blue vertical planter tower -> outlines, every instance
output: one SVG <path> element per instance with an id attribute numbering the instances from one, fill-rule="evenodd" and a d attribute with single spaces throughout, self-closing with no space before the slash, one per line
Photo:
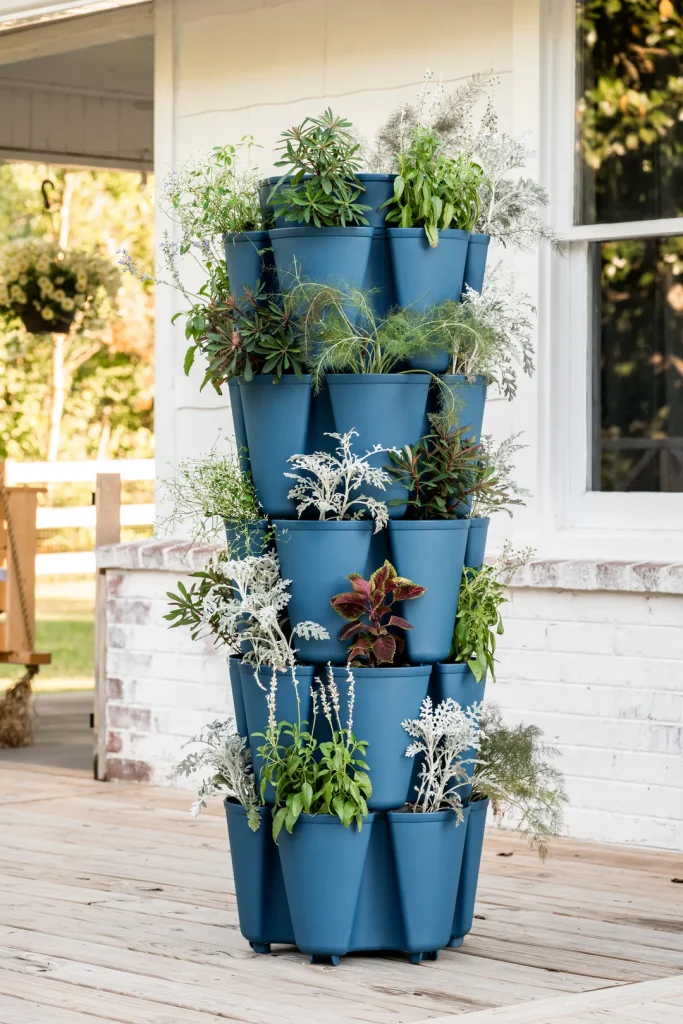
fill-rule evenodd
<path id="1" fill-rule="evenodd" d="M 311 722 L 316 677 L 329 671 L 338 691 L 341 722 L 369 745 L 365 757 L 373 790 L 362 826 L 344 827 L 336 814 L 301 814 L 290 835 L 283 827 L 275 844 L 271 829 L 275 791 L 267 787 L 259 832 L 250 831 L 244 807 L 225 801 L 241 932 L 257 953 L 269 953 L 273 943 L 295 944 L 315 962 L 336 963 L 351 950 L 402 950 L 416 964 L 462 942 L 472 923 L 488 801 L 466 804 L 471 787 L 462 787 L 463 814 L 449 808 L 430 814 L 411 812 L 418 763 L 405 755 L 410 739 L 401 722 L 419 717 L 421 703 L 429 694 L 435 703 L 452 696 L 464 707 L 483 697 L 484 684 L 474 684 L 468 666 L 448 664 L 463 569 L 483 562 L 488 520 L 407 520 L 408 490 L 395 481 L 385 490 L 363 486 L 363 492 L 389 504 L 390 525 L 377 536 L 371 518 L 320 521 L 310 509 L 300 519 L 290 495 L 289 457 L 326 448 L 325 431 L 356 431 L 354 449 L 362 455 L 377 445 L 390 450 L 418 442 L 423 433 L 432 376 L 447 371 L 448 353 L 415 363 L 414 372 L 386 374 L 329 374 L 322 396 L 313 394 L 310 378 L 259 376 L 230 384 L 232 415 L 242 458 L 249 467 L 264 515 L 247 536 L 226 523 L 228 541 L 236 556 L 245 557 L 275 543 L 283 579 L 290 581 L 289 624 L 310 620 L 327 628 L 329 641 L 297 638 L 296 688 L 288 671 L 277 675 L 276 720 Z M 255 282 L 275 269 L 284 289 L 297 272 L 313 280 L 373 288 L 375 312 L 381 317 L 394 305 L 425 308 L 448 299 L 458 302 L 465 285 L 481 290 L 489 238 L 447 229 L 434 250 L 427 243 L 423 229 L 386 228 L 382 206 L 393 193 L 394 175 L 360 174 L 369 211 L 367 227 L 317 228 L 276 219 L 270 197 L 278 178 L 265 179 L 260 197 L 268 233 L 225 239 L 232 287 Z M 427 588 L 423 597 L 400 610 L 414 628 L 406 632 L 406 664 L 356 667 L 353 719 L 349 724 L 348 642 L 337 639 L 343 622 L 329 601 L 347 588 L 349 573 L 367 578 L 387 557 L 403 576 Z M 230 677 L 239 732 L 249 740 L 257 779 L 264 767 L 259 751 L 268 722 L 267 696 L 273 671 L 262 666 L 256 674 L 247 652 L 230 659 Z M 442 377 L 473 439 L 481 437 L 486 380 Z M 386 467 L 387 453 L 373 454 L 372 465 Z"/>

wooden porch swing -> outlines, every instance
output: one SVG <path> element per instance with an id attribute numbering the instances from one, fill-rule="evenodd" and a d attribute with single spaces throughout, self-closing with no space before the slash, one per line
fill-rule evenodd
<path id="1" fill-rule="evenodd" d="M 0 612 L 5 612 L 5 622 L 0 624 L 0 662 L 24 665 L 27 671 L 6 693 L 0 701 L 0 748 L 25 746 L 31 743 L 33 735 L 31 708 L 32 681 L 40 666 L 51 662 L 51 654 L 35 652 L 35 575 L 37 494 L 44 489 L 27 487 L 7 487 L 5 483 L 4 463 L 0 462 Z"/>

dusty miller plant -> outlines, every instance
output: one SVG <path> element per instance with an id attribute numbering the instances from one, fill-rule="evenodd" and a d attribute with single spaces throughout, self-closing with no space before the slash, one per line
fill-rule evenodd
<path id="1" fill-rule="evenodd" d="M 512 813 L 515 819 L 515 827 L 529 842 L 532 849 L 536 849 L 541 859 L 545 861 L 550 840 L 557 837 L 563 829 L 563 808 L 568 799 L 563 774 L 552 761 L 559 755 L 558 749 L 542 742 L 543 733 L 537 726 L 523 723 L 510 727 L 504 724 L 500 710 L 496 705 L 486 703 L 481 718 L 482 737 L 474 774 L 471 801 L 490 798 L 495 818 L 501 823 L 507 813 Z"/>
<path id="2" fill-rule="evenodd" d="M 514 469 L 514 455 L 527 446 L 517 443 L 521 433 L 516 433 L 496 445 L 491 435 L 482 435 L 480 445 L 482 461 L 495 477 L 500 490 L 498 494 L 487 488 L 473 489 L 471 506 L 468 518 L 479 518 L 488 517 L 495 512 L 503 511 L 512 516 L 511 505 L 525 505 L 525 500 L 531 496 L 531 492 L 517 484 L 513 477 Z"/>
<path id="3" fill-rule="evenodd" d="M 479 716 L 482 705 L 476 704 L 463 710 L 457 702 L 449 698 L 434 707 L 431 697 L 426 697 L 421 704 L 419 718 L 402 722 L 402 727 L 414 741 L 406 749 L 406 757 L 421 757 L 418 782 L 415 787 L 416 799 L 408 805 L 408 809 L 420 813 L 434 813 L 450 808 L 456 811 L 456 822 L 462 820 L 462 804 L 458 786 L 467 781 L 468 775 L 464 765 L 471 763 L 471 759 L 464 759 L 463 755 L 469 750 L 478 748 L 480 740 Z"/>
<path id="4" fill-rule="evenodd" d="M 253 831 L 257 831 L 260 824 L 259 804 L 257 796 L 251 753 L 246 739 L 238 735 L 233 718 L 223 721 L 217 720 L 206 725 L 197 736 L 193 737 L 185 746 L 200 744 L 200 749 L 189 753 L 175 768 L 175 776 L 188 777 L 207 768 L 211 773 L 200 781 L 197 792 L 197 799 L 190 810 L 194 817 L 206 806 L 206 799 L 219 793 L 224 793 L 229 798 L 235 799 L 246 809 L 248 825 Z"/>
<path id="5" fill-rule="evenodd" d="M 373 519 L 376 532 L 388 525 L 388 509 L 385 503 L 359 492 L 364 482 L 383 491 L 392 480 L 383 469 L 374 467 L 368 461 L 373 455 L 388 451 L 377 444 L 371 451 L 362 456 L 352 452 L 352 438 L 359 435 L 354 429 L 345 434 L 329 433 L 325 435 L 339 442 L 334 453 L 316 452 L 310 455 L 293 455 L 288 460 L 298 472 L 284 474 L 297 482 L 287 496 L 297 502 L 297 512 L 300 517 L 309 507 L 318 511 L 319 520 L 347 520 L 360 518 L 365 509 Z"/>
<path id="6" fill-rule="evenodd" d="M 353 733 L 353 710 L 355 695 L 354 676 L 348 668 L 348 701 L 346 726 L 342 721 L 339 690 L 329 664 L 326 683 L 316 678 L 311 690 L 313 715 L 311 724 L 301 720 L 301 705 L 297 689 L 298 719 L 296 723 L 277 722 L 275 713 L 277 681 L 275 677 L 267 696 L 269 715 L 267 731 L 263 735 L 264 743 L 258 750 L 265 764 L 261 772 L 261 790 L 263 795 L 269 782 L 275 787 L 275 808 L 273 816 L 273 835 L 276 841 L 283 826 L 290 834 L 301 814 L 334 814 L 346 828 L 355 822 L 359 831 L 368 812 L 367 801 L 371 795 L 372 788 L 364 758 L 368 745 L 367 741 L 357 740 Z M 318 738 L 324 731 L 317 720 L 321 712 L 329 730 L 330 739 L 322 741 Z"/>
<path id="7" fill-rule="evenodd" d="M 185 459 L 179 465 L 173 476 L 163 481 L 161 486 L 171 510 L 160 525 L 169 532 L 176 527 L 188 532 L 193 544 L 216 540 L 223 529 L 224 521 L 229 521 L 248 541 L 248 526 L 261 520 L 263 516 L 250 475 L 242 471 L 239 458 L 233 453 L 222 453 L 214 446 L 206 456 Z"/>
<path id="8" fill-rule="evenodd" d="M 536 310 L 528 294 L 516 291 L 513 280 L 503 275 L 501 265 L 497 264 L 487 277 L 482 293 L 477 293 L 467 285 L 463 299 L 463 313 L 471 315 L 473 327 L 468 338 L 463 330 L 463 341 L 456 354 L 450 369 L 450 373 L 462 373 L 469 377 L 478 374 L 485 374 L 509 401 L 517 395 L 517 368 L 520 367 L 527 376 L 532 377 L 535 369 L 533 343 L 534 319 Z"/>
<path id="9" fill-rule="evenodd" d="M 219 642 L 230 643 L 237 637 L 252 646 L 243 659 L 254 666 L 255 674 L 261 666 L 269 666 L 277 670 L 296 669 L 296 653 L 293 638 L 298 636 L 307 639 L 330 639 L 327 631 L 317 623 L 307 621 L 288 626 L 286 611 L 290 598 L 288 587 L 291 581 L 281 579 L 278 557 L 270 553 L 233 561 L 223 551 L 213 558 L 207 569 L 191 574 L 201 582 L 188 591 L 180 582 L 177 593 L 169 592 L 172 609 L 165 617 L 173 626 L 190 625 L 194 639 L 214 633 Z"/>

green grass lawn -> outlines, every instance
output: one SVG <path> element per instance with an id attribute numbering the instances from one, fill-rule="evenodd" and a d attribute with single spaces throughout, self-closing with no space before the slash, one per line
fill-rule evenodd
<path id="1" fill-rule="evenodd" d="M 94 685 L 94 581 L 89 578 L 39 578 L 36 596 L 37 619 L 36 624 L 36 651 L 52 653 L 52 663 L 41 667 L 34 683 L 34 690 L 40 690 L 45 683 L 48 689 L 81 689 Z M 24 673 L 23 666 L 0 665 L 0 692 Z"/>

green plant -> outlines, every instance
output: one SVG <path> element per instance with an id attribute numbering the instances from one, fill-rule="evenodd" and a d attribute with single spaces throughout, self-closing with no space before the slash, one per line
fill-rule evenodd
<path id="1" fill-rule="evenodd" d="M 465 518 L 474 500 L 486 501 L 488 506 L 502 506 L 524 503 L 504 490 L 481 446 L 467 440 L 468 427 L 455 428 L 451 426 L 451 417 L 445 414 L 430 415 L 431 432 L 415 444 L 398 451 L 390 451 L 388 473 L 408 489 L 408 518 L 419 520 Z M 404 498 L 394 502 L 404 504 Z"/>
<path id="2" fill-rule="evenodd" d="M 509 810 L 516 815 L 515 828 L 529 840 L 531 848 L 537 850 L 542 860 L 547 857 L 549 841 L 559 835 L 562 829 L 564 804 L 568 801 L 563 775 L 551 760 L 559 755 L 557 749 L 542 742 L 543 733 L 537 726 L 521 723 L 514 727 L 504 725 L 499 707 L 491 704 L 486 704 L 481 719 L 481 741 L 476 764 L 470 801 L 477 801 L 490 798 L 495 817 L 500 821 Z"/>
<path id="3" fill-rule="evenodd" d="M 470 232 L 478 218 L 480 203 L 479 192 L 483 178 L 482 168 L 463 152 L 453 156 L 447 154 L 443 140 L 434 130 L 426 126 L 417 126 L 413 130 L 409 147 L 397 156 L 398 172 L 394 182 L 394 196 L 383 205 L 389 208 L 386 217 L 387 223 L 397 223 L 401 228 L 423 227 L 431 247 L 439 246 L 439 231 L 452 227 Z"/>
<path id="4" fill-rule="evenodd" d="M 371 208 L 357 201 L 364 189 L 356 174 L 361 165 L 360 145 L 350 130 L 352 123 L 334 115 L 329 107 L 319 118 L 306 117 L 301 124 L 283 132 L 278 149 L 284 154 L 274 165 L 287 169 L 269 195 L 277 214 L 289 221 L 299 221 L 319 227 L 332 226 L 363 225 L 369 223 L 363 213 Z"/>
<path id="5" fill-rule="evenodd" d="M 527 562 L 532 553 L 532 549 L 525 549 L 514 555 L 509 541 L 494 562 L 483 566 L 479 569 L 468 567 L 464 570 L 461 584 L 452 645 L 449 660 L 467 664 L 478 683 L 489 670 L 495 682 L 495 666 L 496 636 L 502 635 L 504 631 L 500 607 L 507 601 L 506 589 L 517 570 Z"/>
<path id="6" fill-rule="evenodd" d="M 198 336 L 191 332 L 192 343 L 186 354 L 185 373 L 189 372 L 197 351 L 201 352 L 208 364 L 201 388 L 210 382 L 219 393 L 224 382 L 242 375 L 248 382 L 256 374 L 273 374 L 278 381 L 282 375 L 294 373 L 301 380 L 305 366 L 306 357 L 303 334 L 297 317 L 281 305 L 277 297 L 265 293 L 262 285 L 254 291 L 246 290 L 239 299 L 232 295 L 215 297 L 206 309 Z"/>
<path id="7" fill-rule="evenodd" d="M 392 608 L 396 603 L 418 598 L 425 592 L 425 588 L 397 575 L 395 568 L 386 560 L 383 566 L 375 571 L 367 582 L 356 572 L 348 576 L 353 589 L 335 596 L 330 602 L 335 611 L 350 623 L 342 628 L 338 636 L 339 641 L 352 640 L 348 655 L 348 663 L 355 666 L 365 665 L 375 667 L 384 664 L 393 664 L 397 654 L 402 654 L 405 648 L 404 631 L 413 627 L 404 618 L 393 613 Z"/>
<path id="8" fill-rule="evenodd" d="M 233 718 L 222 721 L 217 720 L 207 725 L 185 745 L 199 744 L 201 749 L 190 752 L 176 767 L 175 774 L 181 777 L 188 777 L 205 768 L 209 768 L 212 774 L 202 780 L 198 786 L 197 799 L 190 810 L 194 817 L 206 806 L 206 799 L 216 794 L 225 792 L 228 798 L 235 800 L 246 809 L 249 829 L 257 832 L 261 821 L 251 754 L 247 740 L 237 733 Z"/>
<path id="9" fill-rule="evenodd" d="M 221 531 L 226 520 L 243 536 L 248 549 L 250 526 L 263 518 L 250 474 L 242 472 L 239 459 L 235 454 L 218 452 L 215 446 L 207 455 L 200 458 L 189 458 L 181 462 L 175 474 L 161 483 L 170 512 L 159 524 L 169 532 L 176 528 L 187 530 L 193 543 L 215 540 Z"/>
<path id="10" fill-rule="evenodd" d="M 301 705 L 297 689 L 298 719 L 296 723 L 277 722 L 275 716 L 277 678 L 275 672 L 268 695 L 269 721 L 263 744 L 258 750 L 265 763 L 261 771 L 261 795 L 263 800 L 268 783 L 275 787 L 275 807 L 273 817 L 273 836 L 276 841 L 283 826 L 290 834 L 301 814 L 335 814 L 346 828 L 355 822 L 359 831 L 368 812 L 367 801 L 373 792 L 365 759 L 368 742 L 355 739 L 353 732 L 354 679 L 349 669 L 348 724 L 343 727 L 340 710 L 340 695 L 329 666 L 326 684 L 316 679 L 317 687 L 312 691 L 313 717 L 310 730 L 307 722 L 301 720 Z M 321 743 L 315 738 L 319 703 L 330 731 L 330 739 Z"/>
<path id="11" fill-rule="evenodd" d="M 526 505 L 525 499 L 531 496 L 531 492 L 517 484 L 512 477 L 514 468 L 512 460 L 514 455 L 527 446 L 516 443 L 521 434 L 517 432 L 496 446 L 491 435 L 481 435 L 481 463 L 488 475 L 489 486 L 482 486 L 474 492 L 471 507 L 468 518 L 480 518 L 487 517 L 498 511 L 503 511 L 512 516 L 511 505 Z"/>
<path id="12" fill-rule="evenodd" d="M 121 282 L 119 269 L 96 249 L 91 252 L 62 250 L 57 244 L 44 239 L 32 237 L 16 239 L 5 244 L 0 250 L 0 314 L 10 323 L 17 318 L 26 318 L 34 333 L 54 331 L 56 325 L 61 333 L 66 333 L 63 326 L 74 319 L 78 329 L 95 329 L 101 327 L 115 311 L 115 301 Z M 38 330 L 33 329 L 34 320 L 39 326 Z"/>
<path id="13" fill-rule="evenodd" d="M 223 233 L 256 230 L 262 227 L 259 193 L 260 171 L 251 159 L 254 142 L 252 137 L 246 135 L 238 145 L 215 146 L 210 153 L 193 157 L 178 170 L 171 173 L 161 182 L 160 207 L 172 214 L 179 225 L 185 244 L 198 245 Z"/>
<path id="14" fill-rule="evenodd" d="M 377 317 L 372 308 L 372 293 L 362 289 L 344 288 L 298 281 L 285 297 L 285 308 L 298 320 L 304 333 L 306 351 L 310 353 L 310 364 L 316 389 L 321 388 L 326 372 L 390 373 L 412 356 L 435 352 L 449 345 L 448 328 L 438 306 L 430 310 L 394 309 L 385 318 Z"/>

